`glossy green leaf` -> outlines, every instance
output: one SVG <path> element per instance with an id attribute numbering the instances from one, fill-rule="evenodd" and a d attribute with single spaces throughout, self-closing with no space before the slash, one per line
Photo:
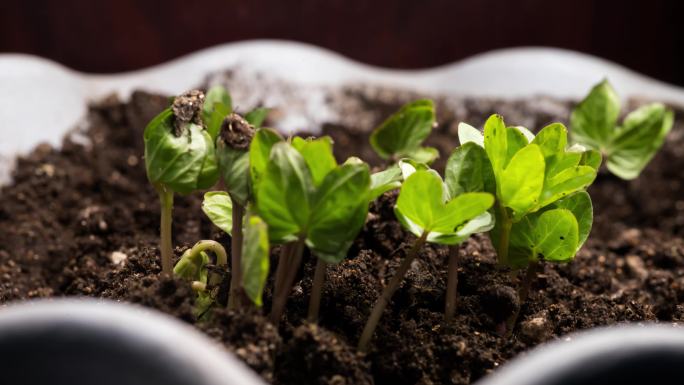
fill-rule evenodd
<path id="1" fill-rule="evenodd" d="M 484 147 L 484 137 L 482 133 L 476 128 L 468 124 L 461 122 L 458 126 L 458 135 L 459 141 L 461 146 L 471 142 L 481 147 Z"/>
<path id="2" fill-rule="evenodd" d="M 604 150 L 609 144 L 615 129 L 620 110 L 620 101 L 617 95 L 606 79 L 593 88 L 588 95 L 573 111 L 571 115 L 571 132 L 573 142 L 580 143 L 597 150 Z"/>
<path id="3" fill-rule="evenodd" d="M 401 183 L 403 179 L 401 168 L 395 164 L 386 169 L 375 173 L 370 176 L 371 180 L 370 192 L 369 197 L 369 202 L 374 200 L 386 192 L 401 187 Z"/>
<path id="4" fill-rule="evenodd" d="M 367 164 L 345 164 L 328 173 L 315 193 L 312 202 L 311 217 L 307 233 L 306 244 L 317 256 L 329 263 L 338 263 L 346 257 L 347 252 L 353 241 L 365 222 L 368 209 L 368 197 L 371 182 L 369 170 Z"/>
<path id="5" fill-rule="evenodd" d="M 217 140 L 217 156 L 219 167 L 226 189 L 239 205 L 246 206 L 251 193 L 250 188 L 249 161 L 249 151 L 245 150 L 231 148 L 230 146 L 226 146 L 222 140 Z"/>
<path id="6" fill-rule="evenodd" d="M 600 152 L 596 150 L 590 150 L 583 151 L 580 161 L 579 165 L 585 165 L 593 168 L 598 172 L 599 169 L 602 162 L 602 157 Z"/>
<path id="7" fill-rule="evenodd" d="M 516 153 L 529 144 L 526 136 L 516 127 L 506 127 L 507 139 L 507 147 L 506 164 L 511 160 Z"/>
<path id="8" fill-rule="evenodd" d="M 526 265 L 529 261 L 538 260 L 544 260 L 554 262 L 567 262 L 573 259 L 577 250 L 579 241 L 578 228 L 578 223 L 571 211 L 564 209 L 554 209 L 535 214 L 529 215 L 513 225 L 511 232 L 509 255 L 513 265 L 520 267 Z"/>
<path id="9" fill-rule="evenodd" d="M 474 142 L 468 142 L 458 147 L 457 147 L 447 161 L 445 173 L 445 181 L 450 197 L 454 197 L 465 192 L 488 192 L 493 194 L 497 191 L 493 171 L 485 150 Z"/>
<path id="10" fill-rule="evenodd" d="M 421 163 L 428 164 L 432 163 L 439 158 L 439 152 L 436 148 L 430 147 L 418 147 L 417 149 L 407 152 L 404 156 Z"/>
<path id="11" fill-rule="evenodd" d="M 204 198 L 202 204 L 202 211 L 205 213 L 212 223 L 226 233 L 231 235 L 232 227 L 232 200 L 227 192 L 219 191 L 211 191 L 204 194 Z"/>
<path id="12" fill-rule="evenodd" d="M 270 158 L 271 150 L 274 144 L 284 140 L 275 130 L 265 128 L 261 128 L 256 130 L 255 134 L 250 145 L 249 156 L 249 160 L 250 174 L 252 181 L 254 191 L 257 191 L 259 182 L 264 174 Z"/>
<path id="13" fill-rule="evenodd" d="M 224 118 L 232 112 L 232 102 L 229 92 L 223 87 L 218 85 L 209 89 L 206 94 L 203 109 L 203 120 L 206 126 L 207 131 L 214 141 L 217 137 Z"/>
<path id="14" fill-rule="evenodd" d="M 301 235 L 305 233 L 310 214 L 310 202 L 312 198 L 313 186 L 311 174 L 302 155 L 291 145 L 285 141 L 273 144 L 269 161 L 262 178 L 258 185 L 256 204 L 258 215 L 268 224 L 270 240 L 275 243 L 283 243 L 296 240 Z"/>
<path id="15" fill-rule="evenodd" d="M 406 104 L 397 112 L 391 116 L 372 132 L 370 139 L 370 144 L 380 157 L 387 159 L 392 157 L 407 156 L 418 149 L 430 133 L 435 122 L 435 114 L 434 105 L 431 100 L 419 100 L 414 102 Z"/>
<path id="16" fill-rule="evenodd" d="M 268 115 L 269 109 L 261 107 L 262 108 L 256 108 L 246 114 L 244 117 L 246 121 L 256 128 L 260 128 Z"/>
<path id="17" fill-rule="evenodd" d="M 539 202 L 538 207 L 543 207 L 563 197 L 568 196 L 574 192 L 586 189 L 592 183 L 596 177 L 596 170 L 589 166 L 578 166 L 568 168 L 545 180 L 543 190 Z"/>
<path id="18" fill-rule="evenodd" d="M 490 160 L 495 175 L 498 175 L 506 167 L 508 160 L 508 131 L 502 116 L 498 115 L 493 115 L 485 122 L 484 131 L 484 148 Z"/>
<path id="19" fill-rule="evenodd" d="M 591 199 L 589 195 L 586 191 L 579 191 L 563 199 L 557 201 L 550 205 L 549 209 L 561 208 L 569 210 L 576 218 L 578 226 L 578 241 L 577 252 L 589 236 L 593 222 L 593 209 Z"/>
<path id="20" fill-rule="evenodd" d="M 253 215 L 249 215 L 246 219 L 244 229 L 244 236 L 242 248 L 242 258 L 241 262 L 242 270 L 242 283 L 246 294 L 258 308 L 262 306 L 262 294 L 268 277 L 269 267 L 269 242 L 268 229 L 266 224 L 260 217 Z"/>
<path id="21" fill-rule="evenodd" d="M 316 186 L 320 185 L 323 180 L 328 173 L 337 167 L 337 163 L 334 157 L 332 149 L 332 140 L 329 136 L 325 136 L 315 139 L 311 138 L 305 139 L 296 136 L 292 140 L 292 145 L 303 157 L 312 175 L 313 181 Z"/>
<path id="22" fill-rule="evenodd" d="M 186 194 L 199 189 L 205 189 L 214 185 L 219 177 L 214 144 L 209 134 L 200 126 L 189 122 L 183 126 L 179 136 L 176 136 L 173 120 L 173 114 L 170 109 L 166 109 L 148 124 L 144 132 L 145 154 L 145 161 L 148 178 L 153 184 L 163 184 L 175 192 Z"/>
<path id="23" fill-rule="evenodd" d="M 654 103 L 642 107 L 630 113 L 625 119 L 622 127 L 617 131 L 608 148 L 607 167 L 611 172 L 624 179 L 632 179 L 636 178 L 662 145 L 667 134 L 673 126 L 673 112 L 660 103 Z"/>
<path id="24" fill-rule="evenodd" d="M 538 145 L 545 159 L 548 159 L 558 154 L 564 152 L 567 145 L 567 130 L 564 125 L 556 122 L 545 127 L 537 134 L 532 142 L 533 143 Z"/>
<path id="25" fill-rule="evenodd" d="M 428 241 L 445 244 L 457 244 L 471 234 L 463 231 L 464 227 L 473 231 L 479 230 L 486 231 L 487 227 L 491 222 L 491 216 L 485 212 L 493 205 L 494 197 L 488 193 L 475 192 L 462 194 L 449 201 L 444 201 L 445 191 L 443 182 L 437 173 L 432 170 L 418 170 L 405 180 L 395 206 L 395 214 L 402 225 L 416 236 L 421 236 L 424 232 L 428 233 Z M 477 219 L 473 226 L 469 226 L 469 221 Z"/>
<path id="26" fill-rule="evenodd" d="M 498 180 L 501 204 L 513 210 L 513 215 L 516 220 L 519 219 L 531 209 L 538 204 L 544 184 L 544 179 L 545 165 L 543 155 L 539 147 L 535 144 L 529 144 L 521 150 L 517 152 L 510 161 L 507 167 L 502 171 Z"/>

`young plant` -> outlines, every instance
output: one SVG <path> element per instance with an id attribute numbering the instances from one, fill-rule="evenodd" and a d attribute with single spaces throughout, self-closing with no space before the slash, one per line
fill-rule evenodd
<path id="1" fill-rule="evenodd" d="M 465 124 L 459 125 L 459 138 L 462 144 L 450 158 L 447 167 L 447 182 L 451 187 L 467 191 L 488 191 L 496 195 L 496 224 L 490 233 L 500 264 L 516 268 L 528 266 L 528 271 L 519 291 L 521 302 L 525 301 L 532 280 L 535 276 L 539 261 L 566 262 L 571 261 L 588 236 L 593 218 L 591 200 L 585 190 L 594 180 L 601 161 L 600 154 L 593 150 L 587 150 L 577 145 L 567 148 L 567 132 L 563 124 L 555 123 L 545 127 L 535 136 L 524 127 L 506 127 L 501 116 L 493 115 L 485 123 L 484 136 L 476 129 Z M 509 333 L 517 316 L 509 320 Z"/>
<path id="2" fill-rule="evenodd" d="M 356 235 L 360 230 L 366 218 L 370 191 L 370 179 L 368 165 L 353 159 L 338 166 L 332 154 L 332 141 L 327 137 L 312 139 L 293 138 L 291 142 L 283 141 L 274 133 L 262 129 L 257 132 L 250 150 L 250 164 L 256 196 L 256 211 L 268 226 L 268 234 L 271 242 L 283 245 L 277 269 L 271 320 L 276 324 L 280 319 L 300 265 L 304 246 L 308 247 L 318 259 L 310 306 L 309 319 L 316 320 L 325 272 L 326 263 L 338 263 L 344 258 Z"/>
<path id="3" fill-rule="evenodd" d="M 673 126 L 673 112 L 660 103 L 654 103 L 643 106 L 628 114 L 619 127 L 617 121 L 620 111 L 620 100 L 606 79 L 593 88 L 587 96 L 573 111 L 571 115 L 571 133 L 573 142 L 600 151 L 606 160 L 608 170 L 622 179 L 632 179 L 636 178 L 662 145 L 667 134 Z"/>
<path id="4" fill-rule="evenodd" d="M 420 169 L 408 176 L 402 186 L 395 208 L 395 213 L 402 226 L 418 237 L 402 261 L 397 271 L 378 299 L 365 326 L 358 344 L 358 351 L 366 351 L 383 312 L 408 271 L 411 264 L 425 242 L 452 245 L 460 243 L 472 234 L 489 230 L 492 225 L 492 216 L 487 210 L 494 204 L 494 196 L 485 192 L 466 192 L 452 197 L 441 178 L 434 170 Z"/>
<path id="5" fill-rule="evenodd" d="M 193 90 L 175 98 L 173 105 L 162 112 L 149 123 L 144 132 L 145 162 L 148 179 L 152 183 L 159 195 L 161 206 L 161 217 L 160 240 L 162 274 L 171 274 L 173 266 L 172 233 L 172 214 L 174 193 L 188 194 L 196 190 L 209 188 L 216 183 L 218 176 L 214 144 L 211 135 L 203 127 L 201 117 L 205 95 L 199 91 Z"/>
<path id="6" fill-rule="evenodd" d="M 222 180 L 232 202 L 232 227 L 230 232 L 231 236 L 231 263 L 232 273 L 229 300 L 229 307 L 233 308 L 240 302 L 242 285 L 241 258 L 243 243 L 243 220 L 247 204 L 251 199 L 251 191 L 249 171 L 249 147 L 255 132 L 255 128 L 239 115 L 233 113 L 224 118 L 216 143 L 217 157 Z"/>
<path id="7" fill-rule="evenodd" d="M 210 260 L 206 252 L 209 251 L 215 254 L 216 258 L 216 266 L 223 266 L 227 265 L 227 255 L 225 249 L 218 242 L 211 240 L 203 240 L 198 242 L 191 248 L 185 251 L 178 262 L 173 269 L 174 275 L 191 282 L 193 288 L 197 293 L 195 313 L 200 319 L 207 312 L 214 303 L 215 293 L 212 292 L 211 288 L 215 288 L 221 283 L 221 275 L 217 274 L 210 274 L 207 270 L 207 266 Z"/>
<path id="8" fill-rule="evenodd" d="M 382 124 L 373 131 L 370 138 L 370 144 L 378 155 L 382 158 L 388 160 L 390 164 L 395 163 L 402 158 L 410 158 L 422 163 L 431 163 L 440 155 L 435 148 L 421 146 L 435 125 L 435 111 L 433 101 L 423 99 L 406 104 L 398 111 L 385 120 Z"/>

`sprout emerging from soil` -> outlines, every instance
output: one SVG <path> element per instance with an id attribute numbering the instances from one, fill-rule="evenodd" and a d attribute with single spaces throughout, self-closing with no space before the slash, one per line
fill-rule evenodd
<path id="1" fill-rule="evenodd" d="M 158 192 L 161 205 L 161 226 L 160 233 L 162 273 L 172 274 L 172 243 L 171 232 L 173 201 L 174 193 L 187 194 L 199 189 L 209 188 L 216 183 L 218 176 L 214 144 L 211 136 L 202 126 L 201 116 L 204 100 L 204 94 L 196 89 L 175 98 L 173 105 L 162 112 L 149 123 L 144 132 L 146 170 L 148 178 Z"/>
<path id="2" fill-rule="evenodd" d="M 343 260 L 351 244 L 365 222 L 370 191 L 370 178 L 368 166 L 355 158 L 341 165 L 337 164 L 332 154 L 332 140 L 328 137 L 312 139 L 293 138 L 291 142 L 283 141 L 273 132 L 262 129 L 257 132 L 250 149 L 250 166 L 255 189 L 256 211 L 268 226 L 268 235 L 272 243 L 281 244 L 281 253 L 276 273 L 273 305 L 271 311 L 271 319 L 275 324 L 280 320 L 301 263 L 303 250 L 306 245 L 318 259 L 309 313 L 309 320 L 316 321 L 327 263 L 338 263 Z"/>
<path id="3" fill-rule="evenodd" d="M 567 130 L 561 123 L 553 123 L 543 128 L 536 136 L 523 127 L 507 127 L 500 115 L 493 115 L 485 123 L 484 136 L 475 128 L 463 123 L 459 127 L 459 136 L 462 146 L 456 149 L 447 162 L 447 184 L 453 189 L 468 191 L 488 191 L 496 196 L 496 224 L 490 233 L 500 264 L 514 268 L 529 267 L 519 291 L 521 302 L 525 301 L 531 281 L 535 276 L 539 261 L 570 262 L 589 235 L 593 219 L 591 199 L 585 190 L 594 180 L 601 162 L 600 153 L 575 145 L 567 148 Z M 509 334 L 515 322 L 516 315 L 509 321 L 508 330 Z"/>
<path id="4" fill-rule="evenodd" d="M 193 289 L 197 292 L 196 311 L 197 316 L 200 317 L 206 313 L 215 301 L 215 294 L 209 291 L 208 288 L 216 288 L 220 283 L 222 278 L 220 274 L 209 274 L 207 267 L 209 260 L 209 256 L 205 253 L 209 251 L 216 255 L 216 266 L 221 267 L 227 266 L 227 255 L 223 246 L 218 242 L 211 240 L 203 240 L 198 242 L 191 248 L 185 251 L 176 265 L 173 270 L 174 274 L 179 277 L 192 282 Z"/>
<path id="5" fill-rule="evenodd" d="M 409 175 L 402 186 L 395 208 L 395 213 L 403 227 L 418 237 L 402 261 L 399 268 L 377 301 L 365 326 L 358 344 L 358 351 L 366 351 L 383 312 L 408 271 L 412 262 L 425 242 L 452 245 L 460 243 L 474 233 L 488 231 L 493 226 L 493 217 L 488 211 L 494 203 L 494 196 L 486 192 L 467 192 L 451 195 L 438 173 L 423 166 Z M 410 168 L 405 164 L 404 169 Z"/>
<path id="6" fill-rule="evenodd" d="M 434 103 L 430 100 L 422 99 L 407 104 L 388 118 L 378 127 L 374 130 L 370 138 L 370 144 L 380 157 L 394 163 L 403 158 L 409 158 L 428 165 L 440 155 L 435 148 L 420 146 L 429 135 L 435 123 L 435 114 Z"/>
<path id="7" fill-rule="evenodd" d="M 574 110 L 571 115 L 572 141 L 601 152 L 605 156 L 608 170 L 622 179 L 633 179 L 637 177 L 662 145 L 666 136 L 673 126 L 673 112 L 662 104 L 656 103 L 645 105 L 628 114 L 623 121 L 622 125 L 618 126 L 617 121 L 620 111 L 620 102 L 618 97 L 608 81 L 604 80 L 593 88 L 587 96 Z"/>

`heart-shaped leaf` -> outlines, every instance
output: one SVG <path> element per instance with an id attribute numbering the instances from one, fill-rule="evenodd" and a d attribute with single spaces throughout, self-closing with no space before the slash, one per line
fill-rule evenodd
<path id="1" fill-rule="evenodd" d="M 410 156 L 411 153 L 415 153 L 430 133 L 435 122 L 435 114 L 433 101 L 424 99 L 416 101 L 405 105 L 397 112 L 384 121 L 380 126 L 373 131 L 370 138 L 370 144 L 379 156 L 385 159 L 395 157 Z"/>
<path id="2" fill-rule="evenodd" d="M 207 216 L 213 224 L 226 233 L 231 235 L 232 227 L 232 200 L 227 192 L 219 191 L 212 191 L 204 194 L 204 199 L 202 203 L 202 210 Z"/>

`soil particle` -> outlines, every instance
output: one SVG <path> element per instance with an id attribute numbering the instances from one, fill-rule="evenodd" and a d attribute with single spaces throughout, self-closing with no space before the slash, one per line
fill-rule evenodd
<path id="1" fill-rule="evenodd" d="M 226 145 L 234 149 L 247 150 L 255 133 L 254 127 L 247 122 L 243 117 L 235 113 L 232 113 L 226 117 L 222 124 L 220 133 L 221 137 Z"/>
<path id="2" fill-rule="evenodd" d="M 187 282 L 159 276 L 158 253 L 159 203 L 144 171 L 142 133 L 147 123 L 170 103 L 166 96 L 135 92 L 127 104 L 112 96 L 90 108 L 87 129 L 65 139 L 59 150 L 43 144 L 18 160 L 11 185 L 0 188 L 0 304 L 41 297 L 88 296 L 137 303 L 166 312 L 194 325 L 233 352 L 271 384 L 314 384 L 469 384 L 490 373 L 511 358 L 539 344 L 582 329 L 626 322 L 681 322 L 684 318 L 684 193 L 680 182 L 684 179 L 684 132 L 679 111 L 675 126 L 662 149 L 636 181 L 622 181 L 602 171 L 590 190 L 596 216 L 591 236 L 574 261 L 563 265 L 544 263 L 525 303 L 518 301 L 516 276 L 498 267 L 493 249 L 486 235 L 475 235 L 459 246 L 458 299 L 455 320 L 446 324 L 443 316 L 448 248 L 430 245 L 424 246 L 382 317 L 367 356 L 355 354 L 355 346 L 370 310 L 415 238 L 403 230 L 392 211 L 398 193 L 390 191 L 371 204 L 367 222 L 342 263 L 328 267 L 318 327 L 304 322 L 315 258 L 306 253 L 282 322 L 276 327 L 265 318 L 271 302 L 272 279 L 265 290 L 264 308 L 232 313 L 217 305 L 207 320 L 197 321 L 194 311 L 195 294 Z M 515 101 L 488 99 L 437 98 L 438 125 L 426 143 L 439 149 L 442 156 L 434 166 L 440 171 L 457 141 L 457 125 L 461 120 L 480 127 L 490 113 L 502 113 L 510 125 L 524 125 L 536 130 L 553 121 L 567 122 L 572 103 L 546 98 Z M 322 131 L 335 139 L 335 153 L 340 161 L 353 154 L 381 166 L 368 144 L 369 130 L 405 102 L 427 95 L 361 86 L 330 94 L 329 103 L 345 118 L 325 125 Z M 175 198 L 173 230 L 176 257 L 200 239 L 214 239 L 229 247 L 229 237 L 215 228 L 201 212 L 201 193 Z M 511 338 L 501 337 L 501 322 L 519 309 L 519 321 Z M 272 267 L 277 266 L 277 248 L 272 253 Z"/>
<path id="3" fill-rule="evenodd" d="M 190 122 L 202 125 L 201 115 L 205 97 L 204 93 L 199 90 L 190 90 L 174 98 L 172 105 L 172 109 L 175 119 L 176 136 L 180 136 L 182 132 L 182 125 Z"/>

